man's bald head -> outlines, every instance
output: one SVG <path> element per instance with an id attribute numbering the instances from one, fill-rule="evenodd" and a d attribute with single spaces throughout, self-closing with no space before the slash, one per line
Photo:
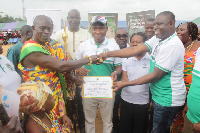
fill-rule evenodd
<path id="1" fill-rule="evenodd" d="M 162 16 L 166 16 L 170 19 L 168 20 L 171 20 L 175 22 L 175 16 L 172 12 L 168 11 L 164 11 L 160 13 L 156 16 L 164 15 Z"/>
<path id="2" fill-rule="evenodd" d="M 23 28 L 20 29 L 21 38 L 20 41 L 23 43 L 26 41 L 30 40 L 32 38 L 33 34 L 32 27 L 29 25 L 25 25 L 21 27 Z"/>
<path id="3" fill-rule="evenodd" d="M 72 9 L 68 12 L 68 16 L 72 15 L 70 14 L 74 12 L 75 12 L 79 14 L 80 17 L 80 12 L 76 9 Z"/>
<path id="4" fill-rule="evenodd" d="M 21 36 L 25 35 L 27 32 L 32 32 L 32 27 L 29 25 L 25 25 L 21 27 L 20 32 Z"/>
<path id="5" fill-rule="evenodd" d="M 81 16 L 80 18 L 80 12 L 76 9 L 71 9 L 68 13 L 68 14 L 67 18 L 68 22 L 69 25 L 68 30 L 72 32 L 76 32 L 80 29 L 79 28 Z"/>
<path id="6" fill-rule="evenodd" d="M 38 15 L 40 16 L 36 16 L 34 20 L 32 28 L 33 32 L 33 38 L 36 42 L 40 44 L 45 45 L 45 43 L 50 41 L 50 37 L 53 31 L 53 21 L 51 20 L 52 19 L 44 15 Z"/>
<path id="7" fill-rule="evenodd" d="M 49 20 L 52 24 L 53 27 L 53 22 L 51 18 L 47 16 L 43 15 L 39 15 L 37 16 L 36 16 L 33 22 L 33 26 L 35 26 L 38 22 L 46 20 Z"/>

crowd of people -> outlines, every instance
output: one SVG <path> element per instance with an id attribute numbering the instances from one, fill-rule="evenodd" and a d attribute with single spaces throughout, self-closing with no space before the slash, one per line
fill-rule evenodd
<path id="1" fill-rule="evenodd" d="M 11 39 L 16 38 L 17 38 L 15 42 L 14 40 L 13 43 L 16 43 L 21 37 L 20 31 L 15 31 L 17 30 L 13 31 L 0 31 L 0 40 L 3 41 L 3 45 L 7 45 L 8 44 L 10 39 L 13 38 Z"/>
<path id="2" fill-rule="evenodd" d="M 91 34 L 86 30 L 79 27 L 81 18 L 80 13 L 77 9 L 73 9 L 68 12 L 67 20 L 69 24 L 68 28 L 58 31 L 52 39 L 53 21 L 48 17 L 44 15 L 39 15 L 35 17 L 32 26 L 26 25 L 22 27 L 20 31 L 21 39 L 7 51 L 7 58 L 2 55 L 0 55 L 0 80 L 1 94 L 0 92 L 1 103 L 11 118 L 7 125 L 0 125 L 0 132 L 10 133 L 14 132 L 43 133 L 71 132 L 73 129 L 75 133 L 79 127 L 81 133 L 95 133 L 95 120 L 97 108 L 100 110 L 101 117 L 103 124 L 103 133 L 146 133 L 150 132 L 155 133 L 181 133 L 200 133 L 200 91 L 199 87 L 200 75 L 200 52 L 199 31 L 197 25 L 192 22 L 187 22 L 181 23 L 176 29 L 175 24 L 175 15 L 169 11 L 160 12 L 155 18 L 149 18 L 145 23 L 145 33 L 139 32 L 129 36 L 128 31 L 122 28 L 115 31 L 114 41 L 105 37 L 108 30 L 107 21 L 104 16 L 97 15 L 92 18 L 90 28 Z M 114 82 L 112 87 L 113 91 L 113 98 L 109 99 L 93 98 L 82 98 L 82 94 L 83 76 L 110 76 Z M 18 101 L 17 111 L 12 113 L 11 107 L 6 105 L 12 105 L 13 101 Z M 7 101 L 12 91 L 12 101 Z M 0 54 L 3 52 L 1 44 L 0 46 Z M 68 47 L 65 50 L 66 43 Z"/>

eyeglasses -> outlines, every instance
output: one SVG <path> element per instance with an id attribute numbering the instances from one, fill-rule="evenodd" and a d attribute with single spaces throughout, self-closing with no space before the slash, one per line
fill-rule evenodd
<path id="1" fill-rule="evenodd" d="M 118 38 L 127 38 L 128 36 L 129 35 L 123 34 L 121 35 L 119 34 L 115 36 Z"/>

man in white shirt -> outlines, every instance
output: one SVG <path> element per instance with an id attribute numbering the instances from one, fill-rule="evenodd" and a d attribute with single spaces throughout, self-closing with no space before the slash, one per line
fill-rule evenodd
<path id="1" fill-rule="evenodd" d="M 66 32 L 68 36 L 67 42 L 68 46 L 68 51 L 73 60 L 74 58 L 75 60 L 75 56 L 77 52 L 79 45 L 83 42 L 91 38 L 91 36 L 88 30 L 87 30 L 80 28 L 80 19 L 81 21 L 80 12 L 76 9 L 71 9 L 68 13 L 67 19 L 68 21 L 69 27 L 66 27 Z M 63 45 L 64 45 L 64 40 L 63 42 L 62 34 L 64 33 L 64 29 L 60 29 L 62 30 L 57 31 L 55 35 L 54 34 L 54 39 L 59 43 Z"/>
<path id="2" fill-rule="evenodd" d="M 80 12 L 76 9 L 71 9 L 68 13 L 67 19 L 68 21 L 69 26 L 67 27 L 66 28 L 66 32 L 68 36 L 67 42 L 68 46 L 68 52 L 74 61 L 79 45 L 81 44 L 81 43 L 91 38 L 91 36 L 88 30 L 80 28 L 80 19 L 81 21 Z M 85 121 L 82 104 L 82 99 L 80 95 L 79 96 L 81 89 L 77 87 L 76 92 L 76 97 L 78 105 L 78 113 L 79 117 L 78 122 L 81 133 L 84 133 L 85 127 Z M 63 45 L 64 45 L 64 42 L 62 36 L 64 32 L 64 29 L 60 29 L 54 36 L 54 39 L 59 43 Z"/>
<path id="3" fill-rule="evenodd" d="M 126 82 L 118 82 L 114 84 L 113 89 L 117 90 L 126 86 L 134 85 L 138 85 L 147 83 L 151 83 L 150 87 L 152 95 L 154 111 L 153 122 L 153 128 L 152 133 L 160 133 L 169 132 L 172 123 L 177 112 L 181 109 L 185 102 L 186 95 L 186 91 L 184 82 L 183 78 L 184 60 L 184 55 L 185 51 L 182 43 L 175 32 L 175 15 L 169 11 L 165 11 L 160 13 L 156 16 L 154 29 L 155 31 L 155 36 L 143 44 L 139 45 L 135 47 L 126 48 L 119 51 L 111 51 L 104 53 L 99 56 L 105 59 L 111 57 L 130 57 L 138 54 L 144 52 L 150 52 L 151 54 L 150 70 L 150 74 L 144 76 L 135 80 L 130 81 Z"/>
<path id="4" fill-rule="evenodd" d="M 119 114 L 119 109 L 120 105 L 119 107 L 121 100 L 121 89 L 120 91 L 116 91 L 115 94 L 116 94 L 115 97 L 115 101 L 113 111 L 113 118 L 112 120 L 113 124 L 113 128 L 112 133 L 118 133 L 119 131 L 119 123 L 120 125 L 119 119 L 120 121 Z M 122 49 L 128 47 L 129 47 L 128 40 L 128 34 L 127 30 L 123 28 L 120 28 L 116 30 L 115 33 L 115 40 L 118 45 L 119 45 L 120 49 Z M 121 74 L 118 78 L 118 82 L 121 78 Z M 122 58 L 122 62 L 126 59 L 125 57 L 123 60 Z"/>
<path id="5" fill-rule="evenodd" d="M 89 56 L 95 54 L 99 54 L 107 51 L 111 51 L 118 50 L 120 49 L 118 45 L 114 42 L 111 41 L 105 37 L 108 29 L 107 25 L 107 21 L 104 16 L 97 15 L 92 18 L 91 23 L 91 27 L 90 27 L 93 38 L 86 41 L 80 44 L 76 58 L 81 59 L 85 57 L 85 56 Z M 95 120 L 97 107 L 99 108 L 103 122 L 103 133 L 111 133 L 112 129 L 112 118 L 114 102 L 114 98 L 110 99 L 85 98 L 83 98 L 83 106 L 85 117 L 85 129 L 87 133 L 95 133 Z M 94 65 L 86 66 L 86 65 L 83 67 L 91 71 L 88 74 L 88 76 L 111 76 L 114 82 L 117 78 L 117 75 L 120 75 L 122 70 L 121 65 L 121 59 L 119 58 L 113 58 L 111 57 L 106 60 L 100 65 Z"/>

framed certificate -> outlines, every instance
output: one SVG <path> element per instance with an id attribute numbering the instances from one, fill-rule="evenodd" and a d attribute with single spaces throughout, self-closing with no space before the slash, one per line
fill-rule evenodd
<path id="1" fill-rule="evenodd" d="M 112 99 L 113 97 L 113 91 L 111 87 L 112 87 L 113 83 L 113 82 L 110 76 L 84 76 L 83 79 L 86 83 L 83 84 L 82 98 L 91 98 L 108 99 Z"/>

